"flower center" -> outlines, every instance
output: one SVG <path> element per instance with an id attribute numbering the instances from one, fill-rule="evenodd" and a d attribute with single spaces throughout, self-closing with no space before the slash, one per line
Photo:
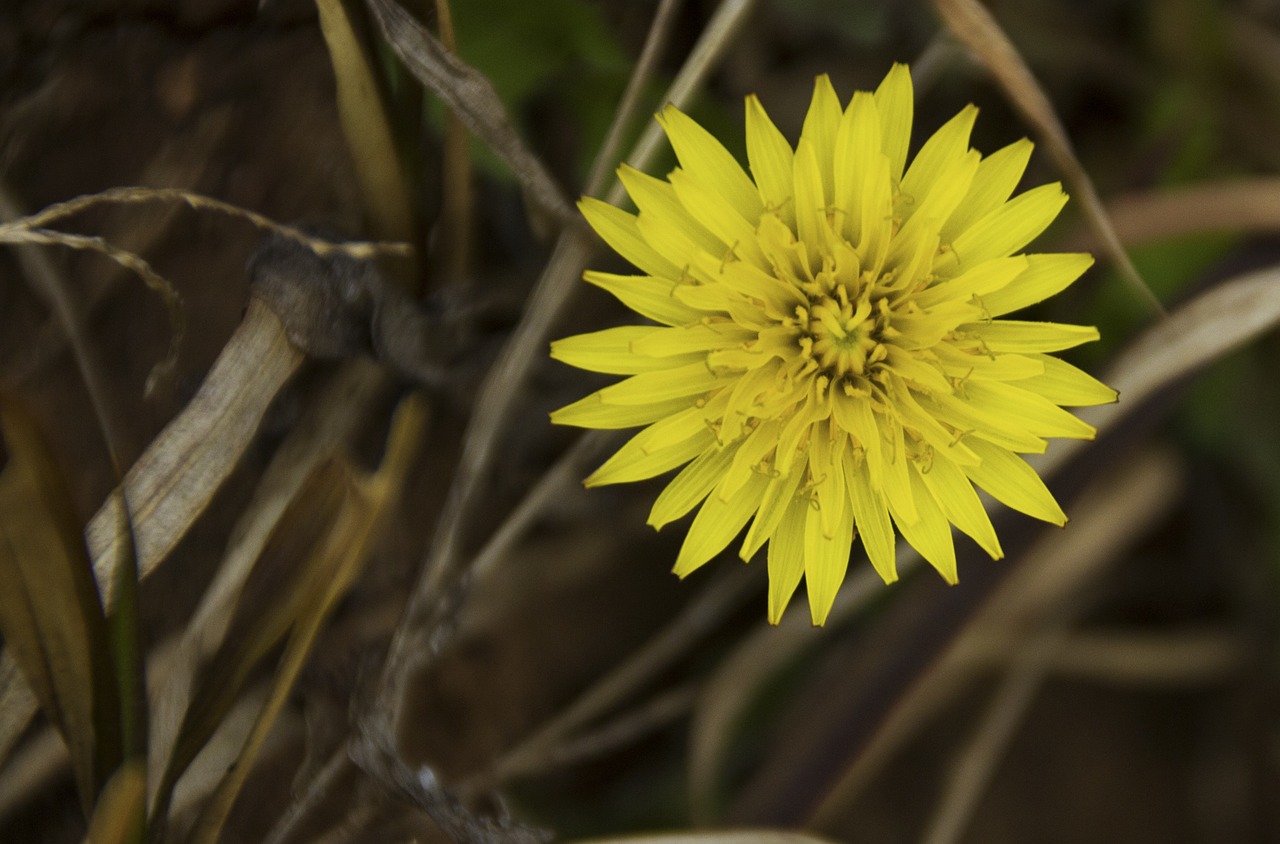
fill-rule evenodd
<path id="1" fill-rule="evenodd" d="M 880 343 L 876 323 L 872 316 L 873 308 L 868 300 L 851 301 L 843 284 L 837 284 L 831 293 L 811 298 L 810 306 L 799 314 L 803 333 L 802 345 L 812 358 L 833 381 L 847 377 L 861 377 L 865 375 L 870 362 L 874 362 L 876 348 Z"/>

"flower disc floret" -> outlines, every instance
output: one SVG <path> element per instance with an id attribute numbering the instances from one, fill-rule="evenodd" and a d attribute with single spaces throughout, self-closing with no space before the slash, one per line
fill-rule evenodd
<path id="1" fill-rule="evenodd" d="M 1092 263 L 1088 254 L 1019 254 L 1055 217 L 1067 199 L 1056 183 L 1013 195 L 1032 148 L 1024 139 L 986 158 L 968 147 L 976 109 L 969 106 L 932 136 L 905 168 L 913 107 L 909 72 L 898 64 L 874 93 L 860 92 L 843 108 L 826 76 L 819 77 L 799 142 L 793 150 L 753 96 L 747 99 L 746 120 L 751 177 L 711 135 L 673 107 L 659 116 L 681 164 L 664 182 L 624 166 L 618 174 L 638 210 L 635 215 L 588 198 L 579 206 L 592 227 L 643 276 L 584 275 L 657 326 L 625 326 L 559 340 L 552 356 L 588 370 L 630 376 L 552 414 L 554 422 L 596 428 L 644 427 L 587 480 L 588 485 L 640 480 L 683 467 L 659 496 L 649 518 L 656 528 L 697 510 L 674 568 L 682 578 L 712 558 L 746 528 L 738 554 L 746 561 L 768 544 L 769 620 L 776 623 L 802 578 L 807 583 L 812 621 L 824 623 L 845 574 L 855 536 L 886 583 L 896 578 L 896 536 L 900 534 L 951 583 L 957 579 L 952 525 L 997 558 L 1001 548 L 975 487 L 1022 512 L 1061 525 L 1066 517 L 1021 454 L 1043 452 L 1049 437 L 1091 438 L 1094 429 L 1061 408 L 1114 401 L 1114 391 L 1050 354 L 1097 338 L 1095 328 L 1001 318 L 1064 289 Z"/>

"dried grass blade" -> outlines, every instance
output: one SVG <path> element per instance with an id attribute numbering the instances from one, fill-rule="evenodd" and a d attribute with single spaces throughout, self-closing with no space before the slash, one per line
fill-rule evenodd
<path id="1" fill-rule="evenodd" d="M 258 588 L 279 597 L 264 608 L 247 592 L 235 609 L 228 634 L 221 646 L 196 673 L 190 700 L 156 790 L 152 812 L 158 819 L 166 812 L 173 789 L 184 772 L 230 712 L 253 671 L 307 611 L 306 602 L 316 599 L 313 569 L 329 564 L 322 552 L 334 526 L 340 523 L 355 496 L 353 473 L 347 461 L 333 457 L 315 470 L 294 498 L 263 549 L 253 573 L 259 577 Z"/>
<path id="2" fill-rule="evenodd" d="M 0 240 L 14 236 L 16 232 L 47 228 L 57 221 L 102 204 L 134 204 L 156 202 L 181 202 L 195 210 L 216 212 L 244 221 L 267 233 L 274 233 L 302 244 L 321 256 L 339 253 L 358 260 L 385 255 L 410 255 L 412 251 L 408 244 L 360 241 L 335 242 L 312 236 L 295 227 L 278 223 L 263 215 L 218 199 L 178 188 L 117 187 L 50 205 L 31 215 L 0 225 Z"/>
<path id="3" fill-rule="evenodd" d="M 1115 360 L 1104 380 L 1120 392 L 1119 403 L 1082 410 L 1078 415 L 1100 428 L 1111 425 L 1162 388 L 1244 345 L 1280 324 L 1280 264 L 1229 280 L 1182 306 L 1167 319 L 1152 327 Z M 1063 449 L 1052 465 L 1059 463 L 1078 448 L 1074 443 Z"/>
<path id="4" fill-rule="evenodd" d="M 991 14 L 978 0 L 933 0 L 933 5 L 954 35 L 980 58 L 1014 105 L 1034 128 L 1080 203 L 1086 221 L 1137 297 L 1153 315 L 1163 315 L 1164 310 L 1159 300 L 1134 266 L 1112 224 L 1089 176 L 1077 158 L 1069 138 L 1049 99 L 1012 43 Z"/>
<path id="5" fill-rule="evenodd" d="M 192 402 L 158 436 L 126 475 L 124 485 L 132 510 L 139 577 L 146 576 L 167 557 L 206 506 L 252 440 L 265 410 L 304 358 L 289 343 L 278 320 L 266 306 L 252 299 L 243 322 L 216 362 Z M 116 604 L 117 579 L 113 571 L 127 534 L 120 532 L 120 495 L 111 495 L 83 531 L 104 605 L 110 613 Z M 22 677 L 13 677 L 8 652 L 0 655 L 0 680 L 12 676 L 12 682 L 0 683 L 0 760 L 6 755 L 36 710 L 36 698 L 27 690 Z"/>
<path id="6" fill-rule="evenodd" d="M 197 821 L 189 840 L 197 844 L 215 844 L 232 806 L 313 645 L 320 628 L 339 599 L 361 571 L 391 509 L 398 498 L 426 426 L 426 406 L 418 395 L 403 401 L 392 422 L 392 429 L 382 467 L 371 477 L 361 477 L 348 469 L 341 469 L 336 461 L 325 464 L 336 469 L 322 472 L 326 486 L 340 484 L 335 509 L 325 508 L 327 529 L 307 537 L 312 543 L 302 568 L 295 614 L 290 620 L 291 632 L 266 700 L 236 762 L 225 775 Z M 301 512 L 304 501 L 300 496 L 295 519 L 302 519 L 304 524 L 313 524 L 313 514 Z M 282 521 L 282 531 L 292 527 L 288 513 Z M 348 474 L 345 481 L 331 474 L 332 470 Z"/>
<path id="7" fill-rule="evenodd" d="M 757 691 L 774 677 L 781 667 L 790 663 L 819 641 L 825 628 L 813 628 L 808 618 L 792 612 L 776 627 L 764 625 L 756 632 L 747 636 L 721 663 L 708 679 L 693 711 L 688 759 L 688 796 L 693 820 L 702 825 L 711 824 L 716 816 L 716 797 L 721 785 L 719 776 L 733 747 L 733 740 L 746 712 L 755 701 Z M 883 581 L 869 566 L 851 572 L 837 599 L 832 615 L 848 619 L 883 591 Z M 900 554 L 898 565 L 900 576 L 910 571 L 911 562 L 905 566 Z"/>
<path id="8" fill-rule="evenodd" d="M 450 281 L 457 281 L 465 276 L 470 261 L 472 242 L 472 166 L 468 130 L 454 109 L 446 109 L 442 156 L 442 191 L 439 241 L 443 256 L 444 278 Z M 453 55 L 458 55 L 456 35 L 449 0 L 435 0 L 434 4 L 441 41 L 446 50 Z"/>
<path id="9" fill-rule="evenodd" d="M 136 275 L 155 293 L 165 307 L 171 330 L 170 346 L 166 356 L 154 366 L 147 380 L 147 392 L 170 374 L 176 365 L 181 342 L 185 332 L 185 315 L 179 295 L 174 287 L 137 254 L 114 246 L 101 238 L 63 233 L 45 229 L 51 207 L 29 216 L 21 217 L 18 203 L 5 186 L 0 184 L 0 216 L 7 221 L 0 224 L 0 242 L 19 246 L 18 255 L 38 294 L 45 299 L 58 318 L 76 357 L 109 448 L 113 449 L 116 442 L 114 423 L 102 384 L 101 367 L 84 337 L 82 308 L 78 299 L 72 297 L 69 286 L 54 269 L 46 257 L 24 245 L 55 246 L 99 253 Z"/>
<path id="10" fill-rule="evenodd" d="M 39 702 L 30 686 L 23 677 L 10 651 L 6 649 L 0 653 L 0 767 L 4 764 L 38 708 Z"/>
<path id="11" fill-rule="evenodd" d="M 616 109 L 604 141 L 596 155 L 583 192 L 587 195 L 594 195 L 600 192 L 608 175 L 617 165 L 616 159 L 623 137 L 634 118 L 640 97 L 651 77 L 669 33 L 682 4 L 682 0 L 661 0 L 653 18 L 644 46 L 630 77 L 619 105 Z"/>
<path id="12" fill-rule="evenodd" d="M 0 474 L 0 584 L 0 628 L 6 648 L 24 674 L 40 704 L 67 743 L 83 808 L 87 816 L 104 782 L 121 761 L 121 712 L 114 663 L 108 644 L 107 624 L 84 547 L 80 528 L 54 462 L 30 418 L 8 402 L 0 403 L 0 423 L 9 460 Z"/>
<path id="13" fill-rule="evenodd" d="M 132 509 L 140 577 L 147 575 L 166 558 L 206 506 L 251 441 L 268 406 L 302 361 L 302 354 L 290 344 L 278 319 L 264 304 L 252 299 L 244 319 L 211 369 L 198 392 L 182 413 L 161 432 L 125 476 L 124 486 Z M 111 498 L 97 512 L 86 528 L 85 534 L 106 607 L 112 608 L 115 596 L 109 568 L 117 552 L 117 499 Z"/>
<path id="14" fill-rule="evenodd" d="M 528 201 L 555 220 L 560 227 L 578 224 L 578 217 L 543 164 L 527 147 L 516 132 L 501 100 L 486 77 L 453 55 L 403 8 L 392 0 L 367 0 L 370 9 L 386 41 L 412 74 L 427 88 L 438 96 L 512 171 L 521 185 Z"/>
<path id="15" fill-rule="evenodd" d="M 1072 599 L 1164 517 L 1177 500 L 1182 480 L 1179 466 L 1165 454 L 1144 453 L 1120 466 L 1112 475 L 1095 481 L 1072 510 L 1071 530 L 1045 533 L 1041 541 L 1023 555 L 1016 569 L 970 616 L 960 621 L 944 649 L 935 654 L 890 703 L 874 710 L 882 715 L 847 757 L 847 766 L 823 786 L 806 809 L 805 823 L 821 829 L 833 825 L 905 741 L 958 692 L 980 667 L 973 657 L 974 643 L 986 642 L 994 635 L 1010 645 L 1024 644 L 1046 617 L 1057 618 L 1077 607 Z"/>
<path id="16" fill-rule="evenodd" d="M 392 389 L 385 372 L 370 361 L 356 359 L 347 363 L 330 379 L 325 388 L 277 450 L 232 531 L 230 543 L 217 572 L 174 651 L 150 674 L 159 691 L 152 708 L 150 760 L 155 770 L 162 770 L 173 748 L 183 715 L 190 702 L 195 673 L 225 638 L 246 583 L 262 550 L 289 506 L 320 463 L 340 449 L 369 414 L 377 412 Z"/>
<path id="17" fill-rule="evenodd" d="M 1239 234 L 1280 232 L 1280 177 L 1207 182 L 1115 197 L 1107 202 L 1108 213 L 1118 236 L 1125 245 L 1134 246 L 1182 236 L 1210 233 L 1228 233 Z M 1094 239 L 1074 238 L 1066 251 L 1091 251 L 1095 246 Z"/>
<path id="18" fill-rule="evenodd" d="M 936 687 L 957 688 L 970 676 L 964 667 L 969 655 L 985 639 L 1001 637 L 1011 661 L 981 720 L 951 768 L 923 840 L 928 844 L 954 844 L 961 839 L 1000 762 L 1050 671 L 1053 658 L 1064 651 L 1073 624 L 1084 609 L 1080 591 L 1139 541 L 1175 505 L 1182 487 L 1181 469 L 1169 455 L 1147 453 L 1128 463 L 1117 479 L 1100 482 L 1081 500 L 1071 533 L 1042 540 L 956 638 L 954 645 L 929 669 L 884 725 L 908 725 L 891 734 L 898 743 L 951 696 Z M 859 757 L 850 770 L 859 769 L 864 783 L 875 771 Z M 829 799 L 823 804 L 834 810 L 840 801 Z"/>
<path id="19" fill-rule="evenodd" d="M 558 758 L 573 741 L 574 735 L 640 690 L 664 669 L 668 668 L 718 626 L 759 585 L 754 572 L 737 570 L 713 583 L 695 599 L 667 626 L 614 669 L 599 680 L 554 718 L 496 761 L 490 774 L 482 778 L 489 785 L 539 770 L 540 766 Z"/>
<path id="20" fill-rule="evenodd" d="M 727 831 L 678 833 L 600 838 L 576 841 L 572 844 L 831 844 L 831 840 L 814 834 L 771 830 L 729 830 Z"/>
<path id="21" fill-rule="evenodd" d="M 370 58 L 354 28 L 346 0 L 316 0 L 321 30 L 327 46 L 336 81 L 337 104 L 343 130 L 360 185 L 363 203 L 374 233 L 379 238 L 410 242 L 414 236 L 412 204 L 406 188 L 408 181 L 404 174 L 384 100 Z"/>

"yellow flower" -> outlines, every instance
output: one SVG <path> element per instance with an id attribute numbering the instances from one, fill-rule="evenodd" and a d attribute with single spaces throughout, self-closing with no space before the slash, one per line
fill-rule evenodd
<path id="1" fill-rule="evenodd" d="M 844 109 L 826 76 L 819 77 L 798 145 L 794 151 L 752 95 L 745 103 L 750 177 L 714 137 L 672 106 L 658 117 L 681 163 L 664 182 L 625 166 L 618 173 L 639 212 L 634 215 L 588 197 L 579 208 L 600 237 L 645 275 L 584 274 L 586 279 L 661 326 L 626 326 L 553 342 L 552 357 L 586 370 L 632 376 L 553 413 L 554 423 L 606 429 L 646 426 L 586 480 L 588 486 L 646 479 L 684 466 L 655 501 L 649 520 L 656 529 L 698 508 L 673 571 L 683 578 L 718 553 L 750 523 L 739 553 L 747 561 L 768 542 L 769 621 L 776 624 L 803 575 L 814 624 L 824 623 L 846 571 L 855 535 L 885 582 L 895 581 L 895 529 L 951 583 L 957 580 L 952 524 L 997 559 L 1003 552 L 974 485 L 1016 510 L 1061 526 L 1067 519 L 1038 476 L 1018 454 L 1044 452 L 1048 437 L 1092 438 L 1094 429 L 1061 408 L 1112 402 L 1114 390 L 1049 354 L 1098 338 L 1093 327 L 999 319 L 1064 289 L 1093 263 L 1088 254 L 1016 254 L 1053 221 L 1067 199 L 1057 182 L 1012 196 L 1033 148 L 1025 138 L 985 158 L 968 146 L 977 109 L 970 105 L 928 139 L 905 172 L 914 98 L 908 69 L 896 64 L 875 92 L 858 92 Z"/>

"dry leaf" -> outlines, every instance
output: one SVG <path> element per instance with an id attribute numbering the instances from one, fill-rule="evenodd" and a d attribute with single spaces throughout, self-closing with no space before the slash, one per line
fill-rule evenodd
<path id="1" fill-rule="evenodd" d="M 303 354 L 291 346 L 275 314 L 256 300 L 251 300 L 245 318 L 218 358 L 190 404 L 160 433 L 125 476 L 125 487 L 132 510 L 140 576 L 145 576 L 163 561 L 202 512 L 256 434 L 259 423 L 273 399 L 301 363 Z M 107 608 L 113 604 L 111 569 L 117 554 L 117 521 L 116 498 L 109 498 L 86 527 L 85 535 Z"/>
<path id="2" fill-rule="evenodd" d="M 577 841 L 572 844 L 832 844 L 829 839 L 806 833 L 764 830 L 748 831 L 696 832 L 614 837 Z"/>
<path id="3" fill-rule="evenodd" d="M 368 0 L 368 5 L 385 39 L 413 76 L 438 97 L 509 167 L 524 191 L 527 200 L 562 226 L 577 225 L 579 218 L 542 162 L 529 150 L 513 127 L 504 105 L 486 77 L 454 56 L 427 30 L 393 0 Z"/>

